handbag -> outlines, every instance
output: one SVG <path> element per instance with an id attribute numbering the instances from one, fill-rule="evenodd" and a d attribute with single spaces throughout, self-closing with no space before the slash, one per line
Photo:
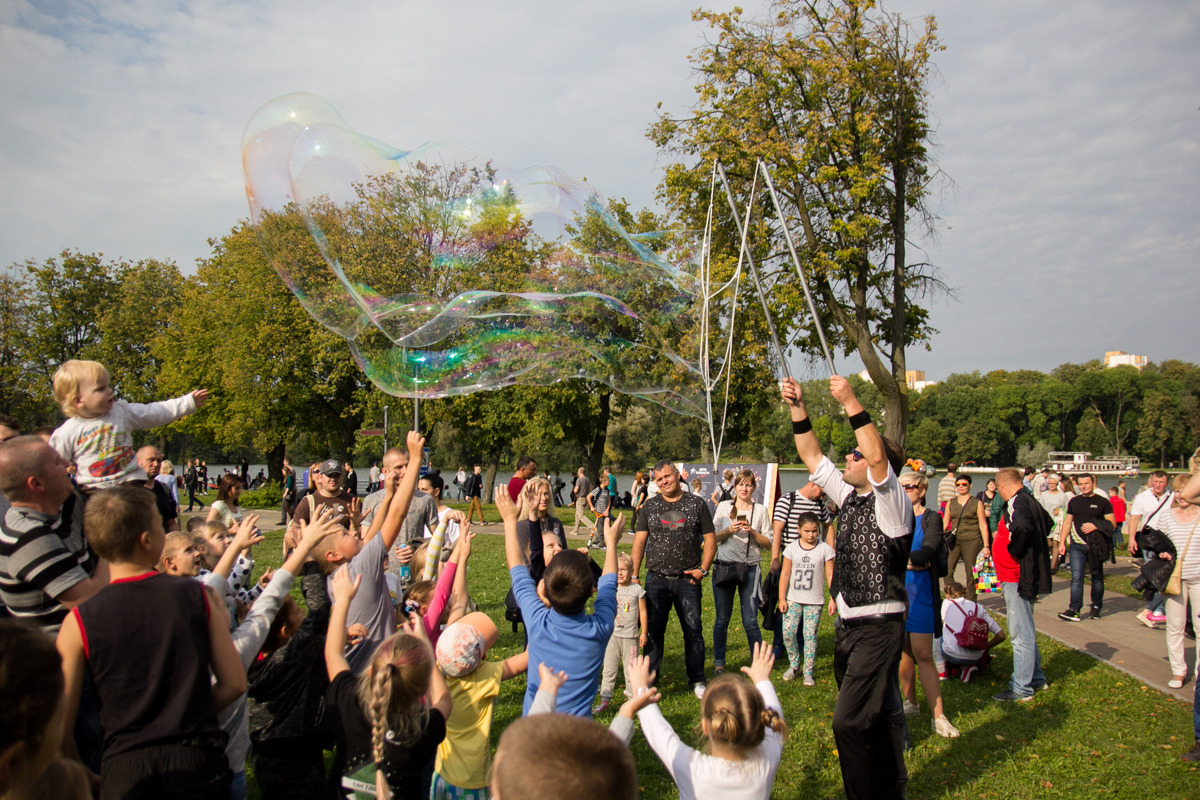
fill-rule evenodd
<path id="1" fill-rule="evenodd" d="M 1185 547 L 1176 561 L 1169 580 L 1164 590 L 1164 594 L 1175 596 L 1182 594 L 1182 569 L 1184 559 L 1189 551 L 1191 542 L 1198 523 L 1200 523 L 1200 516 L 1193 524 Z"/>
<path id="2" fill-rule="evenodd" d="M 713 566 L 713 580 L 715 586 L 726 587 L 739 586 L 747 577 L 749 564 L 743 562 L 730 562 L 716 561 Z M 748 534 L 746 544 L 746 558 L 748 558 L 750 550 L 750 538 Z M 732 506 L 732 510 L 736 511 L 736 506 Z M 753 514 L 753 507 L 750 513 Z"/>
<path id="3" fill-rule="evenodd" d="M 996 591 L 1000 588 L 993 561 L 990 556 L 986 556 L 981 553 L 977 559 L 974 567 L 976 575 L 976 593 L 988 593 Z"/>

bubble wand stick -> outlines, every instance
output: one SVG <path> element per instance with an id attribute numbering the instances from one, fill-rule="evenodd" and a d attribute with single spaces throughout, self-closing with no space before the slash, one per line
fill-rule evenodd
<path id="1" fill-rule="evenodd" d="M 747 245 L 748 229 L 750 218 L 749 208 L 744 228 L 722 163 L 718 159 L 715 163 L 717 171 L 723 186 L 726 198 L 736 226 L 741 232 L 741 241 L 740 246 L 747 261 L 750 273 L 768 325 L 770 336 L 780 360 L 780 368 L 785 378 L 791 377 L 787 362 L 779 340 L 775 324 L 761 285 L 755 263 Z"/>
<path id="2" fill-rule="evenodd" d="M 769 192 L 776 210 L 779 221 L 783 229 L 785 239 L 815 325 L 823 352 L 831 377 L 837 374 L 830 354 L 825 335 L 796 252 L 791 234 L 782 212 L 770 174 L 761 158 L 756 166 L 762 169 Z"/>

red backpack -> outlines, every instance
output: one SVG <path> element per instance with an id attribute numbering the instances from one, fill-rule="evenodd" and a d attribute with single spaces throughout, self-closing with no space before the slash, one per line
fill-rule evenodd
<path id="1" fill-rule="evenodd" d="M 954 605 L 964 614 L 965 619 L 961 629 L 955 633 L 947 624 L 947 628 L 953 632 L 958 646 L 966 650 L 982 650 L 986 649 L 990 636 L 990 629 L 985 619 L 974 612 L 969 613 L 965 612 L 957 600 L 953 600 Z M 976 604 L 976 611 L 980 607 Z"/>

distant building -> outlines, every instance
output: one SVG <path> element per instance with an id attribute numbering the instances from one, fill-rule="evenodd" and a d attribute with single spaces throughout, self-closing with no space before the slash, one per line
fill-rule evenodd
<path id="1" fill-rule="evenodd" d="M 1139 370 L 1143 369 L 1149 362 L 1148 356 L 1142 355 L 1135 355 L 1126 353 L 1122 351 L 1106 351 L 1104 359 L 1104 364 L 1106 368 L 1110 368 L 1120 366 L 1132 366 Z"/>
<path id="2" fill-rule="evenodd" d="M 937 384 L 937 382 L 926 380 L 926 375 L 924 371 L 918 370 L 910 370 L 906 372 L 906 384 L 909 389 L 918 393 L 922 392 L 924 389 Z M 859 373 L 859 377 L 868 382 L 872 382 L 868 372 L 864 370 Z"/>

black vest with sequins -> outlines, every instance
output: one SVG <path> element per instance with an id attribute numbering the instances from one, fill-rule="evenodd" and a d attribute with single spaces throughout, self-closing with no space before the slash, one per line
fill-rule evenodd
<path id="1" fill-rule="evenodd" d="M 838 528 L 835 543 L 836 555 L 830 592 L 835 598 L 840 592 L 848 606 L 857 607 L 892 600 L 907 603 L 905 580 L 913 533 L 894 538 L 885 535 L 878 525 L 875 511 L 876 495 L 873 491 L 862 496 L 853 491 L 840 507 Z"/>

